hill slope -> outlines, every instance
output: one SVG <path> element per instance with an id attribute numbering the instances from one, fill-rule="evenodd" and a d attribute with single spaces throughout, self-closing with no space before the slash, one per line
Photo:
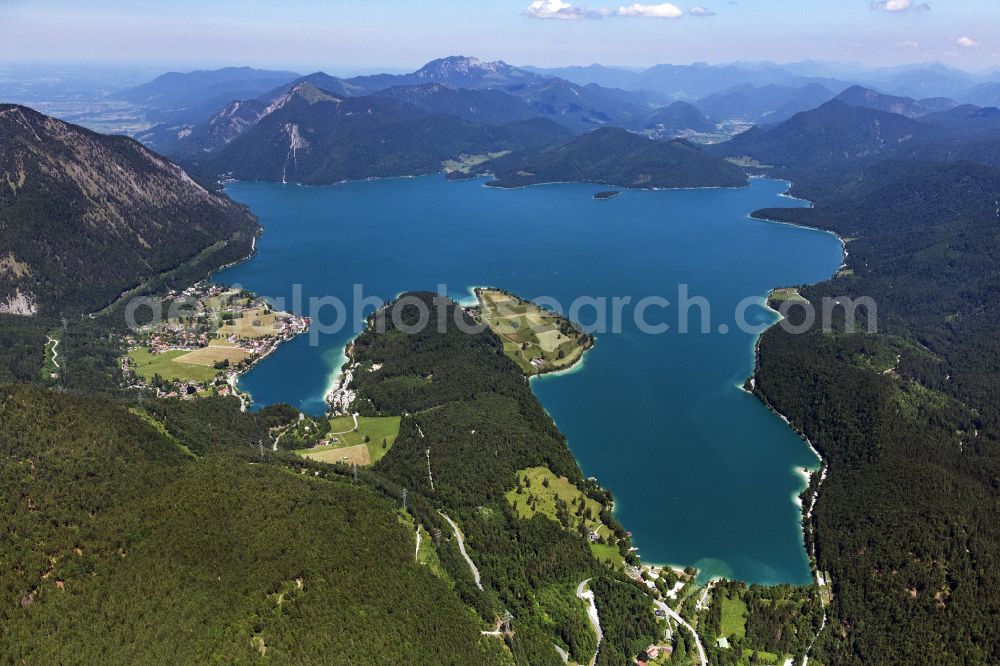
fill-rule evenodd
<path id="1" fill-rule="evenodd" d="M 657 109 L 646 119 L 645 128 L 655 130 L 662 135 L 669 136 L 675 136 L 684 131 L 707 132 L 714 129 L 714 124 L 695 106 L 689 103 L 679 101 Z"/>
<path id="2" fill-rule="evenodd" d="M 0 169 L 3 175 L 0 208 L 0 312 L 85 312 L 100 308 L 126 290 L 155 275 L 174 268 L 210 248 L 220 264 L 247 255 L 258 227 L 252 215 L 244 208 L 194 183 L 180 168 L 128 138 L 100 135 L 18 106 L 0 104 Z"/>
<path id="3" fill-rule="evenodd" d="M 809 659 L 831 664 L 918 663 L 993 664 L 1000 653 L 1000 634 L 993 620 L 1000 597 L 1000 531 L 992 509 L 1000 500 L 1000 374 L 1000 350 L 995 332 L 1000 313 L 995 293 L 1000 274 L 996 202 L 1000 197 L 1000 171 L 964 162 L 928 163 L 895 160 L 865 167 L 864 178 L 834 170 L 804 178 L 793 191 L 816 201 L 816 209 L 763 211 L 765 217 L 830 229 L 849 239 L 846 270 L 833 279 L 801 291 L 819 309 L 824 299 L 870 297 L 877 305 L 878 334 L 866 333 L 864 323 L 852 328 L 838 317 L 829 331 L 808 323 L 800 335 L 775 327 L 761 337 L 756 391 L 807 436 L 826 461 L 828 472 L 807 525 L 812 527 L 819 570 L 830 572 L 834 592 L 827 625 Z M 801 309 L 788 311 L 794 325 L 801 324 Z"/>
<path id="4" fill-rule="evenodd" d="M 441 577 L 414 560 L 414 535 L 394 505 L 371 489 L 275 464 L 255 464 L 226 449 L 219 434 L 209 438 L 216 450 L 208 456 L 178 424 L 211 430 L 214 418 L 242 436 L 267 437 L 266 426 L 237 410 L 235 402 L 197 405 L 197 409 L 163 405 L 149 412 L 96 399 L 21 387 L 0 387 L 0 476 L 6 489 L 2 519 L 4 568 L 0 574 L 0 636 L 6 657 L 18 663 L 249 663 L 258 662 L 387 663 L 406 653 L 437 664 L 505 663 L 501 641 L 480 635 L 481 624 Z"/>
<path id="5" fill-rule="evenodd" d="M 494 172 L 497 179 L 489 184 L 498 187 L 513 187 L 552 182 L 592 182 L 624 187 L 645 188 L 720 187 L 743 187 L 747 179 L 739 168 L 711 155 L 686 141 L 653 141 L 619 128 L 605 128 L 573 139 L 559 146 L 530 153 L 515 154 L 486 163 L 482 169 Z"/>
<path id="6" fill-rule="evenodd" d="M 228 174 L 237 179 L 299 182 L 309 184 L 328 184 L 344 180 L 434 173 L 441 170 L 443 161 L 463 155 L 530 148 L 548 144 L 565 136 L 566 130 L 544 119 L 517 122 L 495 127 L 469 123 L 451 115 L 426 112 L 412 105 L 387 97 L 360 97 L 341 99 L 303 83 L 292 90 L 279 106 L 222 148 L 199 161 L 197 168 L 215 174 Z"/>
<path id="7" fill-rule="evenodd" d="M 725 143 L 707 147 L 714 154 L 730 158 L 749 157 L 768 165 L 792 168 L 820 168 L 834 162 L 842 162 L 902 151 L 911 145 L 931 141 L 944 134 L 940 129 L 900 115 L 849 105 L 833 99 L 817 109 L 799 114 L 783 123 L 768 129 L 754 128 Z"/>
<path id="8" fill-rule="evenodd" d="M 786 120 L 797 113 L 813 109 L 832 99 L 835 94 L 823 85 L 813 83 L 799 88 L 779 85 L 756 86 L 745 84 L 706 97 L 696 102 L 696 106 L 712 119 L 719 121 L 737 118 L 741 118 L 758 123 L 774 124 Z"/>
<path id="9" fill-rule="evenodd" d="M 262 70 L 245 67 L 230 67 L 212 71 L 174 72 L 164 74 L 149 82 L 124 91 L 119 97 L 146 108 L 149 119 L 172 124 L 201 122 L 217 109 L 232 101 L 252 98 L 298 77 L 295 72 Z"/>

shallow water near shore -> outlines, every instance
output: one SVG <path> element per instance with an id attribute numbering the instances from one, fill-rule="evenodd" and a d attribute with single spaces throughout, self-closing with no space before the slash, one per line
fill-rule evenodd
<path id="1" fill-rule="evenodd" d="M 804 485 L 798 468 L 815 468 L 818 460 L 805 443 L 777 416 L 739 387 L 752 372 L 755 335 L 736 329 L 737 303 L 750 296 L 762 300 L 772 287 L 818 282 L 838 270 L 842 245 L 832 234 L 748 219 L 755 208 L 807 205 L 782 196 L 788 183 L 755 178 L 746 189 L 627 191 L 607 202 L 591 198 L 601 185 L 561 184 L 506 191 L 483 187 L 483 181 L 450 182 L 434 177 L 356 182 L 324 187 L 253 183 L 231 183 L 227 194 L 251 207 L 265 228 L 255 258 L 219 273 L 215 279 L 240 285 L 293 307 L 293 285 L 301 284 L 303 304 L 311 297 L 336 296 L 346 302 L 349 325 L 311 345 L 309 334 L 290 341 L 239 381 L 258 407 L 284 401 L 315 415 L 324 413 L 324 396 L 341 365 L 344 345 L 362 329 L 363 317 L 352 311 L 354 284 L 362 284 L 364 295 L 387 299 L 407 290 L 435 290 L 444 283 L 455 300 L 468 300 L 470 285 L 499 286 L 526 298 L 553 297 L 567 307 L 578 297 L 632 297 L 632 306 L 624 308 L 621 333 L 597 333 L 597 344 L 578 369 L 533 380 L 536 394 L 564 433 L 585 474 L 594 476 L 616 496 L 616 514 L 632 535 L 645 562 L 699 566 L 703 578 L 722 575 L 762 583 L 808 583 L 810 577 L 795 497 Z M 711 303 L 711 332 L 681 334 L 678 330 L 678 284 Z M 634 304 L 647 295 L 665 297 L 673 306 L 647 310 L 649 322 L 671 324 L 667 334 L 642 333 L 633 318 Z M 747 321 L 773 323 L 775 314 L 755 305 L 746 312 Z M 693 307 L 690 319 L 692 331 L 701 330 L 700 309 Z M 594 308 L 583 308 L 579 315 L 584 324 L 594 322 Z M 320 316 L 327 324 L 337 317 L 329 307 Z"/>

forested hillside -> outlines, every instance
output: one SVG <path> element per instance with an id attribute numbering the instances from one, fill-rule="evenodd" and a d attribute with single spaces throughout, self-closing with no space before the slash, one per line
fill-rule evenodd
<path id="1" fill-rule="evenodd" d="M 79 314 L 99 309 L 124 292 L 164 272 L 195 260 L 216 266 L 248 255 L 259 225 L 246 208 L 197 186 L 180 168 L 128 138 L 99 135 L 19 106 L 0 105 L 0 281 L 0 311 L 21 314 Z"/>
<path id="2" fill-rule="evenodd" d="M 3 478 L 4 565 L 0 574 L 0 635 L 4 663 L 282 663 L 305 660 L 350 664 L 362 657 L 379 662 L 502 663 L 506 660 L 500 642 L 479 635 L 480 624 L 443 581 L 413 559 L 413 536 L 390 501 L 370 489 L 344 481 L 301 473 L 273 459 L 259 465 L 241 441 L 238 447 L 217 436 L 211 449 L 197 451 L 189 434 L 174 434 L 175 417 L 189 429 L 231 427 L 266 438 L 267 413 L 257 418 L 239 413 L 233 400 L 215 410 L 168 414 L 30 388 L 0 387 L 0 474 Z"/>
<path id="3" fill-rule="evenodd" d="M 509 644 L 518 663 L 558 665 L 561 661 L 551 646 L 554 640 L 583 662 L 594 638 L 573 592 L 584 579 L 613 580 L 637 593 L 620 600 L 619 612 L 628 613 L 627 628 L 620 636 L 606 636 L 597 664 L 625 664 L 657 636 L 650 599 L 634 583 L 597 562 L 582 531 L 573 528 L 568 513 L 559 523 L 538 513 L 528 520 L 518 516 L 504 494 L 519 487 L 518 470 L 543 466 L 574 483 L 583 493 L 607 507 L 609 496 L 594 483 L 584 480 L 560 432 L 534 396 L 519 367 L 504 354 L 502 343 L 489 329 L 471 336 L 455 326 L 455 302 L 436 303 L 432 294 L 418 294 L 432 316 L 430 322 L 449 321 L 443 333 L 434 324 L 413 335 L 400 330 L 419 321 L 418 307 L 400 300 L 398 315 L 384 309 L 352 346 L 349 357 L 365 371 L 354 372 L 355 406 L 363 414 L 404 415 L 397 440 L 374 470 L 449 515 L 463 529 L 469 554 L 481 573 L 483 591 L 467 583 L 456 586 L 461 596 L 488 618 L 511 611 L 516 631 Z M 606 510 L 599 518 L 613 530 L 623 552 L 627 552 L 625 531 Z M 431 514 L 417 514 L 419 520 L 438 520 Z M 553 606 L 575 610 L 556 613 Z M 607 622 L 615 624 L 614 614 L 609 611 Z M 473 319 L 459 312 L 471 327 Z"/>
<path id="4" fill-rule="evenodd" d="M 470 336 L 449 325 L 447 331 L 405 335 L 391 324 L 383 334 L 370 328 L 352 345 L 351 360 L 375 371 L 355 373 L 361 413 L 403 414 L 399 435 L 389 452 L 371 471 L 315 463 L 269 447 L 276 429 L 297 418 L 297 411 L 280 405 L 255 414 L 241 413 L 236 399 L 159 400 L 116 392 L 114 379 L 115 353 L 103 331 L 115 326 L 114 312 L 79 330 L 75 324 L 62 333 L 74 370 L 95 385 L 81 394 L 12 384 L 0 387 L 0 474 L 5 488 L 7 544 L 0 591 L 8 599 L 0 613 L 0 638 L 10 663 L 76 661 L 111 663 L 154 662 L 168 652 L 175 663 L 313 660 L 354 664 L 360 659 L 406 663 L 562 664 L 554 644 L 586 664 L 598 646 L 575 588 L 591 578 L 608 629 L 597 663 L 623 665 L 659 635 L 646 589 L 595 559 L 575 506 L 525 518 L 508 499 L 525 468 L 549 468 L 603 509 L 590 518 L 607 527 L 607 540 L 632 562 L 627 535 L 612 517 L 608 493 L 583 478 L 559 431 L 534 397 L 525 378 L 490 331 Z M 509 611 L 513 633 L 487 635 Z M 450 521 L 454 522 L 480 578 L 478 585 Z M 442 306 L 450 322 L 458 306 L 450 302 Z M 111 400 L 91 395 L 106 384 Z M 11 368 L 17 379 L 35 374 Z M 89 375 L 80 363 L 90 353 Z"/>
<path id="5" fill-rule="evenodd" d="M 619 128 L 603 128 L 553 147 L 512 154 L 484 163 L 477 170 L 494 174 L 496 179 L 489 184 L 496 187 L 520 187 L 533 184 L 560 182 L 590 182 L 623 187 L 644 188 L 741 187 L 746 185 L 746 176 L 739 168 L 683 140 L 655 141 Z"/>
<path id="6" fill-rule="evenodd" d="M 404 101 L 378 96 L 341 99 L 307 84 L 299 84 L 281 101 L 281 105 L 227 143 L 190 162 L 197 172 L 249 180 L 330 184 L 343 180 L 439 173 L 445 161 L 463 156 L 535 148 L 564 138 L 568 131 L 549 120 L 541 119 L 514 121 L 496 126 L 468 122 L 453 115 L 428 112 Z"/>
<path id="7" fill-rule="evenodd" d="M 853 328 L 838 316 L 833 332 L 823 332 L 818 321 L 800 336 L 774 328 L 760 340 L 756 392 L 804 433 L 825 458 L 827 473 L 810 520 L 819 570 L 831 573 L 833 600 L 828 610 L 829 622 L 813 650 L 813 659 L 828 664 L 932 663 L 988 664 L 1000 661 L 1000 638 L 994 618 L 1000 610 L 1000 532 L 995 514 L 1000 502 L 1000 351 L 995 332 L 1000 316 L 996 287 L 1000 282 L 1000 171 L 967 162 L 930 163 L 899 160 L 879 163 L 864 162 L 833 170 L 798 170 L 795 192 L 816 200 L 816 209 L 760 211 L 759 216 L 830 229 L 847 238 L 847 265 L 834 279 L 800 291 L 820 309 L 823 297 L 872 297 L 877 305 L 878 334 L 866 332 L 870 314 L 863 307 Z M 792 323 L 801 323 L 801 310 L 793 307 L 787 312 Z"/>

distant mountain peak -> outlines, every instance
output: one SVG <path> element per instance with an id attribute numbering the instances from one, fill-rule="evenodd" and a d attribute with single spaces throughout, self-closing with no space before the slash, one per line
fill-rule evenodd
<path id="1" fill-rule="evenodd" d="M 329 102 L 340 103 L 342 99 L 328 92 L 323 90 L 308 82 L 300 82 L 293 87 L 289 93 L 290 95 L 297 96 L 312 104 L 320 102 Z"/>
<path id="2" fill-rule="evenodd" d="M 474 73 L 504 73 L 517 69 L 502 61 L 484 61 L 476 57 L 458 56 L 451 56 L 430 61 L 414 74 L 419 78 L 444 78 L 450 75 L 459 74 L 467 75 Z"/>

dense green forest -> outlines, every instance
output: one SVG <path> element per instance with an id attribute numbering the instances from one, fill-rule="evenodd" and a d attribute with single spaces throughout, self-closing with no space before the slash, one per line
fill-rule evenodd
<path id="1" fill-rule="evenodd" d="M 0 469 L 6 491 L 2 500 L 5 540 L 0 571 L 0 639 L 3 663 L 169 663 L 322 661 L 326 663 L 356 663 L 360 656 L 382 663 L 501 663 L 507 660 L 500 644 L 479 635 L 480 623 L 440 579 L 413 559 L 413 537 L 390 500 L 361 484 L 297 472 L 275 460 L 259 465 L 236 433 L 266 437 L 267 418 L 240 414 L 235 401 L 209 400 L 194 410 L 160 412 L 22 386 L 0 388 L 0 439 L 5 444 Z M 223 421 L 234 442 L 217 437 L 198 443 L 197 430 L 217 429 Z M 176 421 L 183 421 L 180 437 L 170 432 Z"/>
<path id="2" fill-rule="evenodd" d="M 973 163 L 896 160 L 889 162 L 860 161 L 837 170 L 803 169 L 796 173 L 795 193 L 817 201 L 814 209 L 760 211 L 757 216 L 830 229 L 848 239 L 846 266 L 834 279 L 800 291 L 821 310 L 822 298 L 870 296 L 877 305 L 878 334 L 868 332 L 869 314 L 863 309 L 852 327 L 837 310 L 832 331 L 823 332 L 818 321 L 803 334 L 794 335 L 778 327 L 767 332 L 760 342 L 757 394 L 792 421 L 823 455 L 828 471 L 811 518 L 818 568 L 831 574 L 833 596 L 828 625 L 811 653 L 818 662 L 834 664 L 953 663 L 984 664 L 1000 661 L 1000 637 L 995 620 L 1000 608 L 1000 530 L 995 514 L 1000 504 L 1000 401 L 1000 345 L 995 330 L 1000 317 L 1000 223 L 996 203 L 1000 198 L 1000 171 Z M 800 307 L 787 310 L 791 323 L 803 323 Z"/>
<path id="3" fill-rule="evenodd" d="M 105 136 L 47 117 L 25 107 L 0 104 L 0 171 L 5 185 L 0 192 L 0 311 L 78 316 L 103 308 L 124 292 L 171 271 L 184 282 L 193 266 L 204 277 L 208 269 L 247 256 L 259 227 L 248 209 L 195 184 L 180 168 L 125 137 Z M 20 301 L 20 307 L 11 307 L 11 302 Z"/>
<path id="4" fill-rule="evenodd" d="M 535 397 L 518 366 L 504 354 L 502 342 L 491 330 L 469 335 L 454 324 L 456 303 L 430 294 L 416 294 L 435 320 L 450 322 L 443 332 L 431 325 L 416 333 L 405 334 L 395 322 L 407 327 L 419 321 L 419 307 L 403 299 L 392 306 L 401 310 L 395 315 L 387 308 L 374 315 L 369 327 L 351 346 L 351 360 L 374 371 L 354 373 L 355 407 L 363 413 L 404 416 L 396 442 L 374 471 L 445 512 L 462 526 L 468 552 L 481 573 L 484 591 L 461 585 L 457 591 L 487 619 L 511 611 L 516 629 L 511 648 L 519 663 L 560 663 L 547 631 L 554 627 L 571 653 L 580 654 L 593 638 L 579 635 L 585 618 L 581 609 L 556 623 L 546 610 L 560 593 L 562 606 L 574 608 L 574 587 L 587 578 L 627 583 L 625 578 L 602 565 L 591 554 L 586 536 L 538 513 L 530 519 L 519 519 L 504 495 L 518 485 L 517 470 L 541 465 L 566 478 L 603 505 L 609 500 L 605 491 L 584 479 L 560 432 Z M 644 595 L 638 606 L 627 606 L 629 617 L 618 620 L 628 628 L 619 633 L 606 634 L 600 655 L 634 655 L 657 636 L 650 598 Z M 605 517 L 622 543 L 627 543 L 626 531 L 607 513 Z M 403 378 L 427 378 L 431 381 L 399 381 Z M 608 622 L 615 622 L 615 613 L 608 611 Z M 469 326 L 475 322 L 463 312 Z"/>
<path id="5" fill-rule="evenodd" d="M 489 161 L 477 167 L 477 172 L 494 174 L 496 179 L 488 184 L 497 187 L 520 187 L 533 184 L 560 182 L 590 182 L 624 187 L 641 188 L 740 187 L 746 186 L 746 177 L 741 169 L 684 140 L 654 141 L 623 129 L 610 127 L 599 129 L 556 146 L 529 151 L 518 152 Z"/>
<path id="6" fill-rule="evenodd" d="M 59 329 L 69 371 L 49 389 L 14 383 L 0 389 L 0 428 L 8 542 L 3 552 L 0 623 L 5 663 L 77 661 L 111 663 L 155 662 L 168 652 L 172 662 L 321 660 L 331 663 L 356 663 L 359 658 L 406 663 L 563 663 L 553 644 L 586 663 L 598 647 L 575 586 L 590 577 L 608 630 L 600 649 L 600 663 L 622 663 L 660 635 L 645 591 L 593 557 L 585 534 L 542 515 L 519 519 L 504 495 L 517 485 L 517 469 L 546 465 L 606 507 L 608 494 L 583 478 L 562 437 L 493 333 L 467 335 L 456 328 L 416 335 L 369 329 L 353 344 L 353 361 L 383 364 L 378 372 L 358 373 L 359 404 L 369 412 L 404 414 L 399 437 L 387 456 L 371 471 L 315 463 L 270 447 L 274 430 L 299 418 L 296 410 L 280 405 L 252 414 L 242 413 L 236 399 L 162 400 L 119 391 L 116 369 L 117 312 Z M 22 318 L 3 331 L 27 350 L 52 322 Z M 43 360 L 37 353 L 10 367 L 8 380 L 37 380 Z M 431 544 L 433 567 L 414 557 L 416 523 Z M 460 526 L 468 553 L 482 575 L 479 589 L 447 519 Z M 512 634 L 481 635 L 509 611 Z M 628 542 L 624 529 L 605 513 L 624 551 Z M 391 379 L 414 375 L 433 377 L 419 386 Z M 452 320 L 455 303 L 442 306 Z M 434 488 L 429 484 L 428 459 L 433 469 Z"/>

